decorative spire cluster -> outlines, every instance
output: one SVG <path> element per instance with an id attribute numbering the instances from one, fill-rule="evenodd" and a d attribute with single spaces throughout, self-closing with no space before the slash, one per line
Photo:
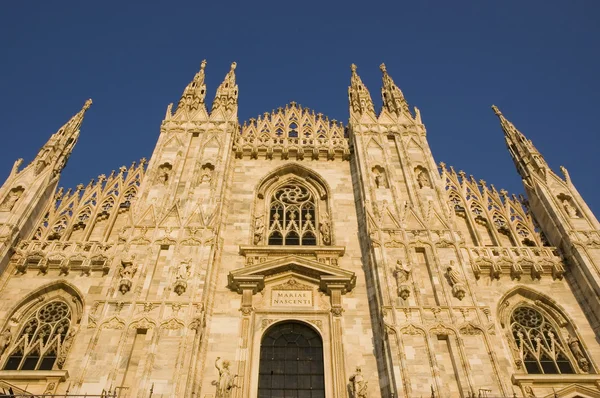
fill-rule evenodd
<path id="1" fill-rule="evenodd" d="M 230 110 L 237 108 L 238 94 L 238 87 L 236 83 L 235 71 L 237 64 L 233 62 L 230 70 L 227 74 L 224 80 L 217 89 L 217 93 L 212 105 L 212 112 L 219 109 Z"/>
<path id="2" fill-rule="evenodd" d="M 188 111 L 197 110 L 204 102 L 206 94 L 205 74 L 206 60 L 202 60 L 199 71 L 185 89 L 178 104 L 177 112 L 187 109 Z"/>
<path id="3" fill-rule="evenodd" d="M 398 115 L 403 111 L 409 115 L 410 115 L 409 107 L 407 101 L 406 101 L 402 92 L 387 72 L 386 65 L 383 63 L 379 66 L 382 73 L 382 79 L 383 85 L 381 90 L 384 109 L 391 113 Z"/>
<path id="4" fill-rule="evenodd" d="M 351 84 L 348 90 L 349 99 L 351 112 L 359 114 L 368 113 L 375 114 L 373 103 L 369 92 L 356 72 L 357 68 L 355 64 L 351 64 L 351 69 L 352 73 L 351 80 Z"/>
<path id="5" fill-rule="evenodd" d="M 532 142 L 525 137 L 511 122 L 506 119 L 497 106 L 492 105 L 492 109 L 498 117 L 505 136 L 506 144 L 517 169 L 522 178 L 528 179 L 532 171 L 536 173 L 544 173 L 548 168 L 547 164 L 540 153 L 535 147 Z"/>

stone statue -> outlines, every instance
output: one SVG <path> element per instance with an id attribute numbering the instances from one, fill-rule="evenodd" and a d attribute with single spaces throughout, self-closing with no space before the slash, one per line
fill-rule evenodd
<path id="1" fill-rule="evenodd" d="M 255 218 L 254 240 L 254 245 L 258 245 L 262 240 L 263 238 L 265 225 L 264 224 L 263 216 L 261 215 L 256 217 Z"/>
<path id="2" fill-rule="evenodd" d="M 12 210 L 17 201 L 19 200 L 23 192 L 23 190 L 17 189 L 12 189 L 14 190 L 9 191 L 8 195 L 0 207 L 0 211 L 8 211 Z"/>
<path id="3" fill-rule="evenodd" d="M 187 280 L 189 276 L 189 272 L 191 259 L 187 259 L 179 263 L 179 265 L 177 271 L 176 279 L 181 280 Z"/>
<path id="4" fill-rule="evenodd" d="M 216 398 L 231 398 L 233 388 L 238 387 L 235 383 L 235 378 L 239 376 L 235 375 L 231 375 L 231 372 L 229 368 L 230 362 L 225 359 L 222 363 L 222 367 L 219 367 L 218 362 L 221 358 L 219 356 L 215 361 L 215 366 L 219 373 L 219 378 L 216 383 L 217 389 L 216 394 Z"/>
<path id="5" fill-rule="evenodd" d="M 464 298 L 466 291 L 461 279 L 458 271 L 454 267 L 454 261 L 451 259 L 450 264 L 447 268 L 447 272 L 446 274 L 448 281 L 452 288 L 452 292 L 453 296 L 460 300 Z"/>
<path id="6" fill-rule="evenodd" d="M 319 231 L 321 234 L 322 242 L 326 245 L 330 245 L 331 243 L 331 229 L 330 225 L 329 216 L 330 215 L 326 214 L 319 226 Z"/>
<path id="7" fill-rule="evenodd" d="M 396 280 L 398 296 L 405 300 L 409 297 L 410 293 L 410 287 L 408 284 L 409 277 L 411 272 L 411 266 L 408 264 L 404 266 L 401 260 L 397 260 L 396 265 L 393 272 Z"/>
<path id="8" fill-rule="evenodd" d="M 572 336 L 568 336 L 567 342 L 580 367 L 583 371 L 588 372 L 589 370 L 589 363 L 583 352 L 581 348 L 581 344 L 578 338 Z"/>
<path id="9" fill-rule="evenodd" d="M 9 329 L 6 329 L 5 331 L 0 334 L 0 356 L 2 356 L 10 344 L 12 340 L 12 334 Z"/>
<path id="10" fill-rule="evenodd" d="M 214 167 L 209 163 L 206 164 L 202 166 L 202 171 L 200 179 L 200 184 L 205 183 L 210 183 L 212 179 L 212 173 L 214 169 Z"/>
<path id="11" fill-rule="evenodd" d="M 364 378 L 361 367 L 357 366 L 354 374 L 349 378 L 351 391 L 354 398 L 368 398 L 368 382 Z"/>
<path id="12" fill-rule="evenodd" d="M 578 218 L 577 211 L 569 202 L 569 200 L 565 199 L 562 202 L 564 208 L 569 217 L 574 218 Z"/>
<path id="13" fill-rule="evenodd" d="M 119 282 L 119 291 L 123 294 L 127 293 L 131 289 L 132 283 L 133 278 L 138 268 L 134 266 L 132 259 L 124 259 L 120 261 L 122 266 L 119 270 L 119 275 L 121 279 Z"/>
<path id="14" fill-rule="evenodd" d="M 420 188 L 431 188 L 431 184 L 427 175 L 427 173 L 424 169 L 420 169 L 417 176 L 417 181 L 419 185 Z"/>
<path id="15" fill-rule="evenodd" d="M 157 179 L 160 184 L 166 185 L 169 179 L 171 171 L 171 167 L 169 164 L 165 164 L 159 167 Z"/>

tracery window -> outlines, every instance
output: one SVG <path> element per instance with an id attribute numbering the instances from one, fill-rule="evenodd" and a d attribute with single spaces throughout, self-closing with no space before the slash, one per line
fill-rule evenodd
<path id="1" fill-rule="evenodd" d="M 12 350 L 5 365 L 3 370 L 51 370 L 59 357 L 65 344 L 71 324 L 71 310 L 65 302 L 59 300 L 55 300 L 41 307 L 31 314 L 20 331 L 12 346 Z"/>
<path id="2" fill-rule="evenodd" d="M 531 374 L 564 374 L 575 373 L 574 369 L 569 358 L 568 349 L 557 331 L 550 321 L 541 313 L 535 309 L 527 306 L 519 306 L 513 312 L 511 316 L 511 331 L 523 363 L 527 372 Z"/>
<path id="3" fill-rule="evenodd" d="M 269 210 L 268 245 L 317 245 L 317 234 L 315 224 L 317 219 L 316 214 L 315 198 L 312 192 L 304 186 L 299 184 L 287 184 L 276 189 L 272 195 Z"/>

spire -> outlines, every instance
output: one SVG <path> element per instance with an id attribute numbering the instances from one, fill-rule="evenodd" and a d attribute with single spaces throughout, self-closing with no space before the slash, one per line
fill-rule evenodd
<path id="1" fill-rule="evenodd" d="M 88 99 L 80 111 L 76 114 L 52 136 L 42 148 L 34 160 L 36 174 L 38 174 L 49 164 L 54 163 L 53 171 L 59 173 L 65 165 L 78 139 L 81 125 L 85 114 L 92 104 L 92 100 Z"/>
<path id="2" fill-rule="evenodd" d="M 410 115 L 408 104 L 402 92 L 387 72 L 386 66 L 383 62 L 380 67 L 382 74 L 383 85 L 381 90 L 384 109 L 391 113 L 398 115 L 403 111 L 407 114 Z"/>
<path id="3" fill-rule="evenodd" d="M 363 114 L 368 112 L 374 115 L 374 106 L 369 92 L 356 72 L 357 68 L 355 64 L 351 64 L 351 69 L 352 73 L 351 78 L 351 84 L 348 90 L 350 109 L 351 113 Z"/>
<path id="4" fill-rule="evenodd" d="M 502 128 L 504 132 L 505 140 L 509 151 L 517 169 L 522 178 L 529 179 L 531 172 L 540 173 L 544 173 L 548 166 L 542 156 L 530 140 L 529 140 L 509 121 L 504 116 L 497 106 L 492 105 L 492 109 L 499 119 Z"/>
<path id="5" fill-rule="evenodd" d="M 225 78 L 218 88 L 215 98 L 212 105 L 212 112 L 218 109 L 230 110 L 237 109 L 238 91 L 238 87 L 236 83 L 235 71 L 237 64 L 233 62 L 230 69 Z"/>
<path id="6" fill-rule="evenodd" d="M 188 111 L 197 110 L 204 101 L 206 93 L 205 74 L 206 60 L 202 60 L 199 71 L 185 89 L 180 100 L 179 101 L 177 109 L 178 112 L 186 108 Z"/>

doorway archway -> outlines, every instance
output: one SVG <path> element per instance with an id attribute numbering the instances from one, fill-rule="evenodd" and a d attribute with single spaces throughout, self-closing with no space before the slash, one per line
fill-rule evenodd
<path id="1" fill-rule="evenodd" d="M 325 398 L 323 350 L 323 342 L 321 336 L 311 327 L 303 323 L 292 321 L 275 324 L 267 330 L 261 341 L 258 392 L 258 398 Z"/>

